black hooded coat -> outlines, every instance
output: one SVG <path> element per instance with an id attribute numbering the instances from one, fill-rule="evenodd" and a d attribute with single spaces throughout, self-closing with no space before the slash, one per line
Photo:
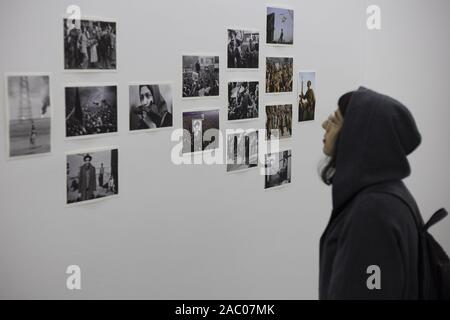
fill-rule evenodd
<path id="1" fill-rule="evenodd" d="M 417 299 L 419 287 L 418 270 L 418 229 L 409 207 L 397 197 L 381 192 L 365 192 L 369 187 L 389 184 L 400 190 L 410 198 L 408 202 L 416 204 L 413 198 L 401 180 L 410 175 L 410 168 L 407 156 L 417 148 L 421 141 L 421 136 L 411 114 L 406 107 L 396 100 L 368 89 L 360 87 L 352 96 L 347 108 L 337 147 L 336 166 L 332 184 L 333 209 L 329 223 L 321 238 L 320 247 L 319 299 Z M 370 289 L 368 282 L 372 283 L 373 270 L 370 266 L 379 266 L 380 288 Z"/>

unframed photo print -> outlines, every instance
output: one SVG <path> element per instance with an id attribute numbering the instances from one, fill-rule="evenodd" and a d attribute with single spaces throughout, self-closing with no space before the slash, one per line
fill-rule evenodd
<path id="1" fill-rule="evenodd" d="M 258 158 L 258 130 L 247 130 L 237 133 L 232 133 L 227 135 L 227 172 L 235 172 L 257 167 L 259 159 Z"/>
<path id="2" fill-rule="evenodd" d="M 119 193 L 118 152 L 117 148 L 108 149 L 100 149 L 67 154 L 66 157 L 66 204 L 84 203 L 117 195 Z"/>
<path id="3" fill-rule="evenodd" d="M 313 71 L 300 71 L 298 81 L 298 122 L 311 121 L 315 119 L 316 93 L 316 73 Z"/>
<path id="4" fill-rule="evenodd" d="M 219 148 L 220 135 L 219 134 L 219 109 L 213 110 L 203 110 L 183 112 L 183 154 L 201 152 L 205 150 L 211 150 Z"/>
<path id="5" fill-rule="evenodd" d="M 293 45 L 294 34 L 294 12 L 292 9 L 277 7 L 267 7 L 267 13 L 266 36 L 266 43 L 273 45 Z"/>
<path id="6" fill-rule="evenodd" d="M 266 57 L 266 93 L 289 93 L 293 92 L 293 57 Z"/>
<path id="7" fill-rule="evenodd" d="M 66 138 L 74 137 L 93 136 L 97 135 L 117 132 L 117 85 L 90 85 L 88 86 L 69 86 L 65 87 L 66 132 Z"/>
<path id="8" fill-rule="evenodd" d="M 228 69 L 259 69 L 259 31 L 254 31 L 239 29 L 227 29 L 228 36 L 227 53 L 227 65 Z"/>
<path id="9" fill-rule="evenodd" d="M 110 70 L 115 71 L 117 68 L 117 41 L 116 37 L 117 27 L 117 23 L 106 19 L 85 17 L 80 20 L 65 18 L 63 20 L 64 36 L 64 69 L 75 71 L 95 71 Z"/>
<path id="10" fill-rule="evenodd" d="M 288 138 L 292 137 L 292 104 L 285 104 L 283 105 L 270 105 L 266 106 L 266 140 Z"/>
<path id="11" fill-rule="evenodd" d="M 173 126 L 173 105 L 172 86 L 169 84 L 144 84 L 131 85 L 129 87 L 129 106 L 130 114 L 129 131 L 141 131 L 152 130 L 160 128 L 168 128 Z"/>
<path id="12" fill-rule="evenodd" d="M 228 82 L 228 120 L 243 120 L 254 119 L 258 118 L 259 114 L 259 81 L 246 81 L 242 82 Z"/>
<path id="13" fill-rule="evenodd" d="M 7 126 L 7 153 L 10 158 L 29 156 L 48 153 L 51 153 L 51 130 L 52 112 L 50 90 L 50 74 L 22 73 L 20 74 L 6 74 L 6 102 Z"/>
<path id="14" fill-rule="evenodd" d="M 219 56 L 193 55 L 183 55 L 182 60 L 182 98 L 194 98 L 215 97 L 219 97 Z"/>
<path id="15" fill-rule="evenodd" d="M 287 150 L 285 151 L 270 153 L 265 155 L 265 189 L 268 189 L 285 185 L 291 183 L 291 163 L 292 165 L 291 156 L 291 150 Z"/>

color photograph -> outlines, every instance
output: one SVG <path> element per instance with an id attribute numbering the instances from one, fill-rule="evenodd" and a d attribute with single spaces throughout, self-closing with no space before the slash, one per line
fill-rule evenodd
<path id="1" fill-rule="evenodd" d="M 316 73 L 312 71 L 299 71 L 298 86 L 298 122 L 311 121 L 315 119 L 316 93 Z"/>
<path id="2" fill-rule="evenodd" d="M 292 104 L 286 104 L 284 105 L 274 105 L 266 106 L 266 140 L 288 138 L 292 137 Z"/>
<path id="3" fill-rule="evenodd" d="M 267 7 L 267 24 L 266 43 L 274 45 L 293 45 L 294 17 L 294 11 L 290 9 L 273 7 Z"/>
<path id="4" fill-rule="evenodd" d="M 288 93 L 293 92 L 293 58 L 289 57 L 266 57 L 266 93 Z"/>

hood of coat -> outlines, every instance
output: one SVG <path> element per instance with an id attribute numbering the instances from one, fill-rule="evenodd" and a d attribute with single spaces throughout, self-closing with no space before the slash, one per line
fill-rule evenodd
<path id="1" fill-rule="evenodd" d="M 360 86 L 353 94 L 347 108 L 337 147 L 336 162 L 336 168 L 332 185 L 333 209 L 337 210 L 362 189 L 370 185 L 386 181 L 405 179 L 410 173 L 410 168 L 407 156 L 415 150 L 421 143 L 421 136 L 412 115 L 406 107 L 398 101 L 392 98 Z"/>

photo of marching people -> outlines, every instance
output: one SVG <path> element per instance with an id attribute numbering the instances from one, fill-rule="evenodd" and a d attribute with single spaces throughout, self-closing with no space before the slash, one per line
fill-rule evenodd
<path id="1" fill-rule="evenodd" d="M 291 150 L 281 151 L 283 152 L 270 153 L 265 156 L 265 189 L 267 189 L 284 185 L 291 183 Z"/>
<path id="2" fill-rule="evenodd" d="M 182 98 L 199 97 L 215 97 L 219 96 L 219 56 L 186 56 L 188 55 L 182 57 L 182 71 L 183 76 L 182 85 Z"/>
<path id="3" fill-rule="evenodd" d="M 117 132 L 117 86 L 87 86 L 77 87 L 65 87 L 66 131 L 66 137 L 84 136 Z"/>
<path id="4" fill-rule="evenodd" d="M 182 153 L 189 153 L 200 152 L 206 150 L 210 150 L 219 148 L 219 109 L 215 110 L 195 111 L 187 112 L 183 112 L 183 149 Z"/>
<path id="5" fill-rule="evenodd" d="M 310 121 L 315 119 L 315 107 L 316 103 L 315 90 L 316 86 L 315 79 L 315 72 L 299 72 L 298 85 L 299 86 L 298 91 L 299 96 L 298 99 L 298 112 L 299 122 Z"/>
<path id="6" fill-rule="evenodd" d="M 170 84 L 158 85 L 143 84 L 141 85 L 129 85 L 129 92 L 130 114 L 130 131 L 143 130 L 168 127 L 173 127 L 173 110 L 172 89 Z"/>
<path id="7" fill-rule="evenodd" d="M 235 133 L 227 135 L 227 172 L 238 171 L 256 167 L 258 166 L 258 130 L 249 130 L 247 131 L 243 131 L 239 133 Z"/>
<path id="8" fill-rule="evenodd" d="M 292 104 L 288 104 L 284 105 L 276 105 L 266 106 L 266 140 L 286 138 L 290 138 L 292 135 Z"/>
<path id="9" fill-rule="evenodd" d="M 227 63 L 228 68 L 233 69 L 257 69 L 259 66 L 259 32 L 255 32 L 235 29 L 228 29 Z"/>
<path id="10" fill-rule="evenodd" d="M 294 11 L 290 9 L 269 7 L 267 9 L 267 24 L 266 43 L 274 45 L 293 45 L 294 18 Z"/>
<path id="11" fill-rule="evenodd" d="M 49 75 L 8 75 L 6 80 L 7 88 L 7 103 L 8 147 L 9 157 L 14 157 L 34 155 L 48 153 L 51 151 L 51 119 Z"/>
<path id="12" fill-rule="evenodd" d="M 228 82 L 228 120 L 238 120 L 251 119 L 258 118 L 259 114 L 259 81 L 254 81 L 250 82 Z"/>
<path id="13" fill-rule="evenodd" d="M 266 57 L 266 93 L 284 93 L 293 91 L 293 58 L 285 57 Z"/>
<path id="14" fill-rule="evenodd" d="M 66 179 L 67 199 L 67 204 L 79 203 L 112 196 L 117 195 L 119 191 L 118 178 L 118 148 L 84 153 L 68 154 L 66 157 L 67 181 Z"/>
<path id="15" fill-rule="evenodd" d="M 84 20 L 64 19 L 64 61 L 66 70 L 112 70 L 116 69 L 116 23 L 107 21 L 95 20 Z"/>

